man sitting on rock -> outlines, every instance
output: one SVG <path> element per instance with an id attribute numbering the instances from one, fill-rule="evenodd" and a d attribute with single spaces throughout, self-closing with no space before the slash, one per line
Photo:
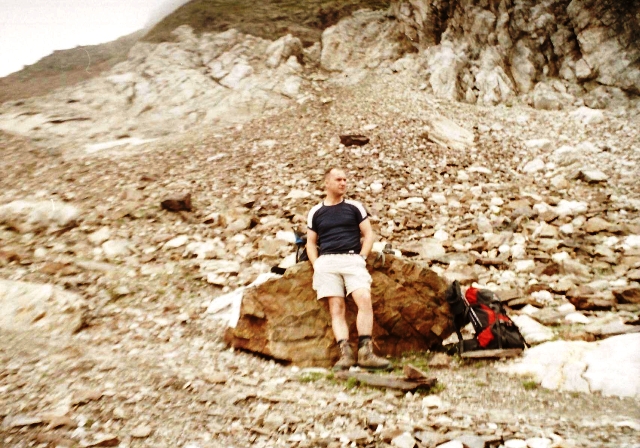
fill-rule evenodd
<path id="1" fill-rule="evenodd" d="M 308 214 L 307 253 L 314 270 L 313 287 L 319 299 L 327 298 L 332 321 L 332 328 L 340 350 L 341 357 L 334 366 L 334 370 L 345 370 L 356 364 L 353 351 L 349 343 L 349 331 L 346 319 L 345 297 L 351 295 L 358 309 L 356 325 L 359 336 L 357 365 L 369 369 L 385 369 L 391 366 L 389 361 L 374 354 L 372 344 L 373 314 L 370 290 L 372 279 L 366 267 L 366 260 L 374 241 L 374 234 L 366 210 L 360 202 L 343 198 L 347 188 L 347 179 L 344 170 L 333 168 L 325 172 L 325 186 L 326 196 L 323 202 L 312 208 Z"/>

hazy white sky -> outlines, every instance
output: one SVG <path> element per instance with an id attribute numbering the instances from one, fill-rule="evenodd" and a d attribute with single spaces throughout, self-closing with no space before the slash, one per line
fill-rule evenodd
<path id="1" fill-rule="evenodd" d="M 171 4 L 171 9 L 187 0 L 0 0 L 0 77 L 19 70 L 25 65 L 31 64 L 55 50 L 72 48 L 81 45 L 89 45 L 107 42 L 140 29 L 146 25 L 150 16 Z"/>

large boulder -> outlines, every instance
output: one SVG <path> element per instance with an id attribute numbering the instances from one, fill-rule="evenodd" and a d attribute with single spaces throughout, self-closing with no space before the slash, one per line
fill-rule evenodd
<path id="1" fill-rule="evenodd" d="M 570 341 L 554 341 L 539 345 L 526 351 L 521 359 L 500 369 L 509 373 L 531 377 L 545 388 L 556 390 L 592 393 L 599 392 L 606 396 L 616 396 L 640 398 L 640 334 L 629 334 L 609 338 L 598 342 Z"/>
<path id="2" fill-rule="evenodd" d="M 33 331 L 62 334 L 73 334 L 83 326 L 86 319 L 86 307 L 83 299 L 75 293 L 67 291 L 50 284 L 40 284 L 0 279 L 0 331 Z"/>
<path id="3" fill-rule="evenodd" d="M 339 357 L 331 327 L 331 321 L 326 300 L 318 301 L 312 287 L 312 266 L 307 262 L 302 262 L 287 270 L 283 277 L 271 280 L 245 291 L 241 307 L 240 317 L 236 326 L 227 330 L 225 339 L 232 346 L 303 366 L 329 366 Z M 369 257 L 368 266 L 373 278 L 372 297 L 374 316 L 374 326 L 373 335 L 379 354 L 397 356 L 409 351 L 422 351 L 438 345 L 453 332 L 448 308 L 444 296 L 446 284 L 436 273 L 419 265 L 387 254 L 384 264 L 379 260 L 374 263 L 374 257 Z M 355 325 L 356 307 L 352 300 L 347 299 L 347 316 L 352 342 L 356 343 L 357 333 Z"/>

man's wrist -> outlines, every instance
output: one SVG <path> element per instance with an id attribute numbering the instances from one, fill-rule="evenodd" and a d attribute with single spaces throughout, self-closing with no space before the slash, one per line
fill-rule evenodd
<path id="1" fill-rule="evenodd" d="M 362 258 L 366 260 L 367 259 L 367 255 L 365 254 L 359 254 Z"/>

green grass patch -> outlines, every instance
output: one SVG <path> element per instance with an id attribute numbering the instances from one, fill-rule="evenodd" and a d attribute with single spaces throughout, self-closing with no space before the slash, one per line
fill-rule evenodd
<path id="1" fill-rule="evenodd" d="M 536 390 L 539 386 L 537 382 L 531 379 L 527 379 L 522 381 L 522 385 L 525 390 Z"/>

